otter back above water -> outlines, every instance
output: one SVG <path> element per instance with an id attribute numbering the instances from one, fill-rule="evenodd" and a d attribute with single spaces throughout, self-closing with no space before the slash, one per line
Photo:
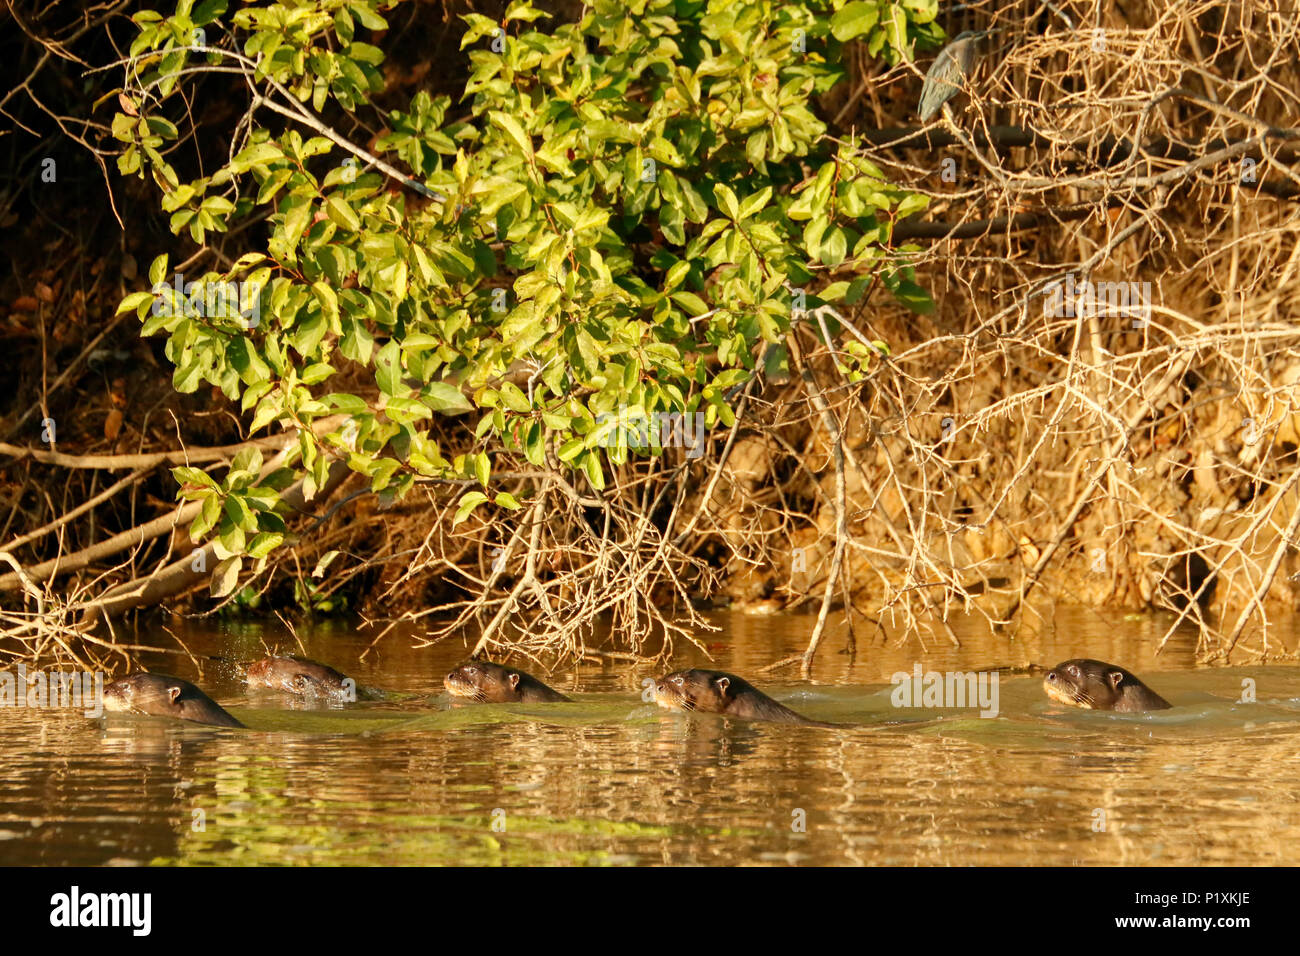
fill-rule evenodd
<path id="1" fill-rule="evenodd" d="M 1045 693 L 1056 702 L 1089 709 L 1131 713 L 1170 709 L 1171 705 L 1130 672 L 1116 665 L 1090 659 L 1072 659 L 1059 664 L 1045 675 L 1043 685 Z"/>
<path id="2" fill-rule="evenodd" d="M 355 681 L 330 666 L 311 660 L 291 655 L 268 657 L 248 665 L 245 677 L 248 684 L 308 697 L 317 697 L 345 701 L 354 701 L 359 696 Z"/>
<path id="3" fill-rule="evenodd" d="M 1086 710 L 1054 703 L 1042 691 L 1044 673 L 1002 678 L 997 719 L 966 710 L 898 709 L 891 700 L 891 674 L 913 669 L 919 646 L 870 646 L 859 634 L 859 657 L 827 653 L 814 684 L 758 670 L 773 659 L 802 653 L 808 638 L 801 617 L 714 616 L 724 630 L 706 637 L 719 664 L 692 655 L 659 670 L 619 659 L 576 665 L 553 685 L 576 703 L 476 705 L 446 711 L 442 677 L 467 655 L 458 641 L 412 648 L 423 626 L 388 637 L 361 674 L 357 662 L 374 637 L 332 624 L 299 623 L 310 656 L 411 696 L 405 703 L 303 709 L 287 696 L 248 695 L 235 668 L 178 671 L 251 728 L 249 732 L 150 717 L 128 720 L 0 706 L 0 771 L 10 815 L 1 823 L 0 860 L 100 866 L 106 862 L 213 864 L 410 865 L 697 864 L 1112 866 L 1119 860 L 1188 866 L 1290 863 L 1300 857 L 1300 760 L 1300 666 L 1194 667 L 1194 642 L 1153 659 L 1151 621 L 1094 623 L 1092 615 L 1070 610 L 1043 646 L 1011 645 L 956 626 L 961 648 L 934 645 L 922 662 L 927 669 L 973 671 L 1032 658 L 1048 666 L 1095 653 L 1130 670 L 1177 708 L 1144 714 Z M 693 665 L 737 674 L 794 711 L 846 725 L 840 730 L 671 712 L 640 696 L 642 680 Z M 283 640 L 279 629 L 238 630 L 183 618 L 172 625 L 191 652 L 255 661 L 261 641 Z M 1114 795 L 1122 804 L 1120 842 L 1090 829 L 1090 814 Z M 160 654 L 143 662 L 164 675 L 191 665 Z M 507 813 L 508 836 L 485 841 L 496 807 Z M 791 809 L 807 810 L 808 834 L 791 835 Z M 208 812 L 205 833 L 188 825 L 196 806 Z M 1258 703 L 1239 703 L 1247 677 L 1258 690 Z M 1201 814 L 1189 839 L 1187 807 Z"/>
<path id="4" fill-rule="evenodd" d="M 569 698 L 561 694 L 531 675 L 521 670 L 483 661 L 470 660 L 459 665 L 444 677 L 444 688 L 454 697 L 468 699 L 481 703 L 538 703 L 571 702 Z"/>
<path id="5" fill-rule="evenodd" d="M 719 714 L 740 719 L 779 722 L 833 728 L 841 725 L 810 719 L 794 711 L 758 690 L 742 678 L 724 672 L 699 669 L 690 669 L 669 673 L 655 682 L 656 702 L 662 707 L 690 712 Z"/>
<path id="6" fill-rule="evenodd" d="M 208 725 L 241 728 L 245 726 L 194 685 L 180 679 L 156 674 L 140 673 L 115 681 L 104 688 L 103 699 L 105 711 L 169 717 Z"/>

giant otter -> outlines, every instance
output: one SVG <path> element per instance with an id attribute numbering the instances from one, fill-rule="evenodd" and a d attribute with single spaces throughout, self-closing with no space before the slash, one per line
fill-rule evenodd
<path id="1" fill-rule="evenodd" d="M 1132 674 L 1118 666 L 1091 659 L 1072 659 L 1058 665 L 1046 674 L 1043 684 L 1044 692 L 1054 701 L 1087 709 L 1106 710 L 1130 713 L 1168 709 L 1172 706 Z"/>
<path id="2" fill-rule="evenodd" d="M 447 692 L 456 697 L 467 698 L 482 703 L 499 703 L 522 702 L 528 703 L 569 702 L 568 698 L 523 671 L 486 662 L 470 660 L 459 665 L 445 676 L 444 685 Z"/>
<path id="3" fill-rule="evenodd" d="M 103 691 L 103 708 L 108 711 L 171 717 L 211 725 L 229 727 L 245 727 L 241 723 L 195 686 L 183 680 L 149 673 L 138 673 L 109 684 Z"/>
<path id="4" fill-rule="evenodd" d="M 245 676 L 246 682 L 251 686 L 259 686 L 303 696 L 329 699 L 339 701 L 354 701 L 358 699 L 358 689 L 354 681 L 333 668 L 318 662 L 294 656 L 271 656 L 248 665 Z"/>
<path id="5" fill-rule="evenodd" d="M 659 706 L 669 709 L 718 714 L 748 720 L 764 720 L 824 727 L 836 727 L 840 725 L 809 719 L 786 707 L 759 691 L 742 678 L 718 671 L 690 669 L 668 674 L 658 679 L 655 685 L 655 697 Z"/>

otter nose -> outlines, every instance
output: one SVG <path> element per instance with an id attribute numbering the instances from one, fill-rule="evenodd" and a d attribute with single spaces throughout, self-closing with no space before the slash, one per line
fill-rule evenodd
<path id="1" fill-rule="evenodd" d="M 1050 683 L 1056 682 L 1057 678 L 1056 674 L 1053 672 L 1048 672 L 1045 679 Z"/>

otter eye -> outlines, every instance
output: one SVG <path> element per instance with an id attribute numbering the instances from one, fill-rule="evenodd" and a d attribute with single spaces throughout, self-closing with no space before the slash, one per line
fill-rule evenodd
<path id="1" fill-rule="evenodd" d="M 1070 665 L 1066 670 L 1073 676 L 1078 677 L 1080 673 L 1079 668 L 1075 665 Z"/>
<path id="2" fill-rule="evenodd" d="M 679 686 L 683 684 L 683 678 L 679 676 L 673 677 L 673 683 Z"/>

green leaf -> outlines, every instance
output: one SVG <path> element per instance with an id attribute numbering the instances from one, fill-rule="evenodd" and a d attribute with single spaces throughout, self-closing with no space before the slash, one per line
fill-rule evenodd
<path id="1" fill-rule="evenodd" d="M 191 541 L 196 543 L 204 537 L 216 524 L 222 512 L 222 504 L 220 496 L 210 493 L 204 500 L 200 512 L 191 524 L 189 530 L 189 536 Z"/>
<path id="2" fill-rule="evenodd" d="M 844 42 L 867 33 L 879 20 L 879 4 L 875 2 L 861 2 L 861 0 L 853 0 L 831 17 L 831 32 L 837 40 Z"/>
<path id="3" fill-rule="evenodd" d="M 237 172 L 244 172 L 255 166 L 265 167 L 270 162 L 285 158 L 282 150 L 277 143 L 268 141 L 253 145 L 240 152 L 231 161 L 231 168 Z"/>
<path id="4" fill-rule="evenodd" d="M 605 482 L 599 454 L 595 449 L 586 453 L 583 462 L 583 468 L 593 488 L 599 492 L 605 488 Z"/>
<path id="5" fill-rule="evenodd" d="M 829 267 L 834 268 L 838 266 L 844 261 L 848 249 L 847 236 L 844 229 L 839 227 L 832 227 L 823 240 L 819 254 L 821 261 Z"/>
<path id="6" fill-rule="evenodd" d="M 210 584 L 210 593 L 212 597 L 219 598 L 227 596 L 233 592 L 237 583 L 243 560 L 240 555 L 233 555 L 220 562 L 214 570 Z"/>
<path id="7" fill-rule="evenodd" d="M 370 409 L 365 400 L 355 395 L 348 393 L 330 393 L 321 397 L 320 401 L 330 406 L 334 411 L 345 414 L 354 415 L 364 414 Z"/>
<path id="8" fill-rule="evenodd" d="M 180 484 L 191 484 L 215 490 L 219 487 L 213 478 L 205 472 L 195 467 L 181 466 L 172 469 L 173 478 Z"/>
<path id="9" fill-rule="evenodd" d="M 329 322 L 324 312 L 311 315 L 298 322 L 294 329 L 292 337 L 293 346 L 303 358 L 311 358 L 315 356 L 319 345 L 328 329 Z"/>
<path id="10" fill-rule="evenodd" d="M 929 204 L 929 197 L 922 194 L 914 193 L 909 193 L 899 204 L 896 211 L 897 217 L 900 219 L 926 209 Z"/>
<path id="11" fill-rule="evenodd" d="M 586 450 L 586 441 L 580 437 L 575 437 L 563 443 L 557 452 L 557 456 L 561 462 L 569 462 L 576 458 Z"/>
<path id="12" fill-rule="evenodd" d="M 324 314 L 331 328 L 337 326 L 339 322 L 339 307 L 337 297 L 332 287 L 326 281 L 317 281 L 312 286 L 312 291 L 320 304 Z"/>
<path id="13" fill-rule="evenodd" d="M 238 525 L 231 523 L 220 532 L 213 544 L 215 553 L 220 560 L 244 553 L 245 533 Z M 223 522 L 223 526 L 228 523 Z"/>
<path id="14" fill-rule="evenodd" d="M 326 213 L 330 220 L 341 227 L 355 232 L 361 228 L 361 219 L 357 212 L 345 201 L 337 196 L 331 196 L 325 203 Z"/>
<path id="15" fill-rule="evenodd" d="M 345 357 L 365 365 L 369 364 L 372 353 L 374 340 L 370 331 L 362 321 L 349 317 L 343 321 L 345 331 L 344 336 L 340 344 L 340 349 Z"/>
<path id="16" fill-rule="evenodd" d="M 226 479 L 227 487 L 234 487 L 237 482 L 247 482 L 257 477 L 261 470 L 263 463 L 263 456 L 261 450 L 256 447 L 246 447 L 236 454 L 232 461 L 230 470 L 227 474 Z"/>
<path id="17" fill-rule="evenodd" d="M 248 544 L 247 553 L 250 557 L 258 559 L 265 557 L 283 542 L 284 535 L 277 532 L 262 532 L 255 535 Z"/>
<path id="18" fill-rule="evenodd" d="M 227 0 L 202 0 L 195 8 L 191 16 L 191 21 L 197 28 L 211 22 L 226 12 L 227 8 Z"/>
<path id="19" fill-rule="evenodd" d="M 224 509 L 226 514 L 235 525 L 246 532 L 256 532 L 258 528 L 257 520 L 253 513 L 248 507 L 242 497 L 236 494 L 229 494 L 224 501 Z"/>
<path id="20" fill-rule="evenodd" d="M 153 302 L 155 297 L 151 292 L 145 291 L 130 294 L 119 304 L 116 314 L 120 314 L 137 309 L 140 305 Z"/>
<path id="21" fill-rule="evenodd" d="M 283 234 L 286 245 L 290 248 L 295 246 L 310 222 L 313 214 L 312 203 L 304 197 L 290 196 L 284 202 Z"/>
<path id="22" fill-rule="evenodd" d="M 167 272 L 168 258 L 168 254 L 163 254 L 156 257 L 151 264 L 148 272 L 149 280 L 151 287 L 155 286 L 162 282 Z"/>
<path id="23" fill-rule="evenodd" d="M 368 2 L 349 3 L 349 9 L 352 15 L 366 28 L 373 31 L 380 31 L 388 29 L 388 22 L 376 12 Z"/>
<path id="24" fill-rule="evenodd" d="M 935 309 L 935 305 L 927 290 L 912 281 L 903 280 L 893 294 L 898 301 L 914 312 L 925 315 L 933 313 Z"/>
<path id="25" fill-rule="evenodd" d="M 532 141 L 515 118 L 506 113 L 498 111 L 490 111 L 488 115 L 490 122 L 502 129 L 525 156 L 532 156 Z"/>
<path id="26" fill-rule="evenodd" d="M 416 245 L 412 249 L 417 273 L 424 284 L 433 287 L 444 288 L 448 285 L 441 271 L 436 266 L 426 251 L 422 246 Z"/>
<path id="27" fill-rule="evenodd" d="M 532 406 L 528 399 L 520 389 L 510 381 L 502 383 L 499 392 L 507 407 L 516 412 L 525 413 L 531 411 Z"/>
<path id="28" fill-rule="evenodd" d="M 474 509 L 489 500 L 486 494 L 477 490 L 466 493 L 460 500 L 459 506 L 454 517 L 452 527 L 454 528 L 467 519 Z"/>
<path id="29" fill-rule="evenodd" d="M 739 203 L 733 191 L 723 183 L 715 183 L 714 188 L 714 196 L 719 208 L 733 221 L 741 219 Z"/>
<path id="30" fill-rule="evenodd" d="M 316 363 L 309 366 L 302 371 L 300 375 L 300 380 L 305 384 L 310 385 L 317 384 L 325 380 L 334 374 L 335 370 L 329 363 Z"/>
<path id="31" fill-rule="evenodd" d="M 680 305 L 688 311 L 692 317 L 702 315 L 709 311 L 709 306 L 698 296 L 693 293 L 683 291 L 672 294 L 671 299 Z"/>
<path id="32" fill-rule="evenodd" d="M 739 219 L 748 219 L 763 209 L 771 199 L 772 189 L 769 185 L 746 199 L 741 206 Z"/>
<path id="33" fill-rule="evenodd" d="M 173 374 L 173 388 L 177 391 L 187 395 L 196 391 L 201 380 L 202 367 L 198 358 L 193 356 L 189 362 L 178 367 Z"/>
<path id="34" fill-rule="evenodd" d="M 376 381 L 381 392 L 389 396 L 396 396 L 400 392 L 409 391 L 402 386 L 402 372 L 400 358 L 400 347 L 396 339 L 390 339 L 379 351 L 375 356 L 376 376 Z"/>
<path id="35" fill-rule="evenodd" d="M 272 394 L 265 397 L 259 402 L 252 421 L 249 426 L 251 434 L 280 418 L 284 412 L 281 395 L 277 394 Z"/>
<path id="36" fill-rule="evenodd" d="M 827 302 L 841 301 L 850 287 L 850 282 L 846 280 L 842 280 L 830 284 L 818 291 L 817 296 Z"/>
<path id="37" fill-rule="evenodd" d="M 271 377 L 271 371 L 258 353 L 255 344 L 243 337 L 232 340 L 226 356 L 227 360 L 245 384 L 251 386 L 264 383 Z"/>
<path id="38" fill-rule="evenodd" d="M 323 554 L 317 563 L 311 574 L 312 578 L 318 579 L 323 577 L 330 564 L 336 559 L 341 552 L 337 550 L 332 550 Z"/>
<path id="39" fill-rule="evenodd" d="M 457 415 L 473 410 L 474 406 L 455 385 L 445 382 L 433 382 L 425 386 L 421 392 L 421 400 L 434 411 L 446 415 Z"/>
<path id="40" fill-rule="evenodd" d="M 405 423 L 432 418 L 433 413 L 424 403 L 412 398 L 391 397 L 386 400 L 385 412 L 390 419 L 396 422 Z"/>

